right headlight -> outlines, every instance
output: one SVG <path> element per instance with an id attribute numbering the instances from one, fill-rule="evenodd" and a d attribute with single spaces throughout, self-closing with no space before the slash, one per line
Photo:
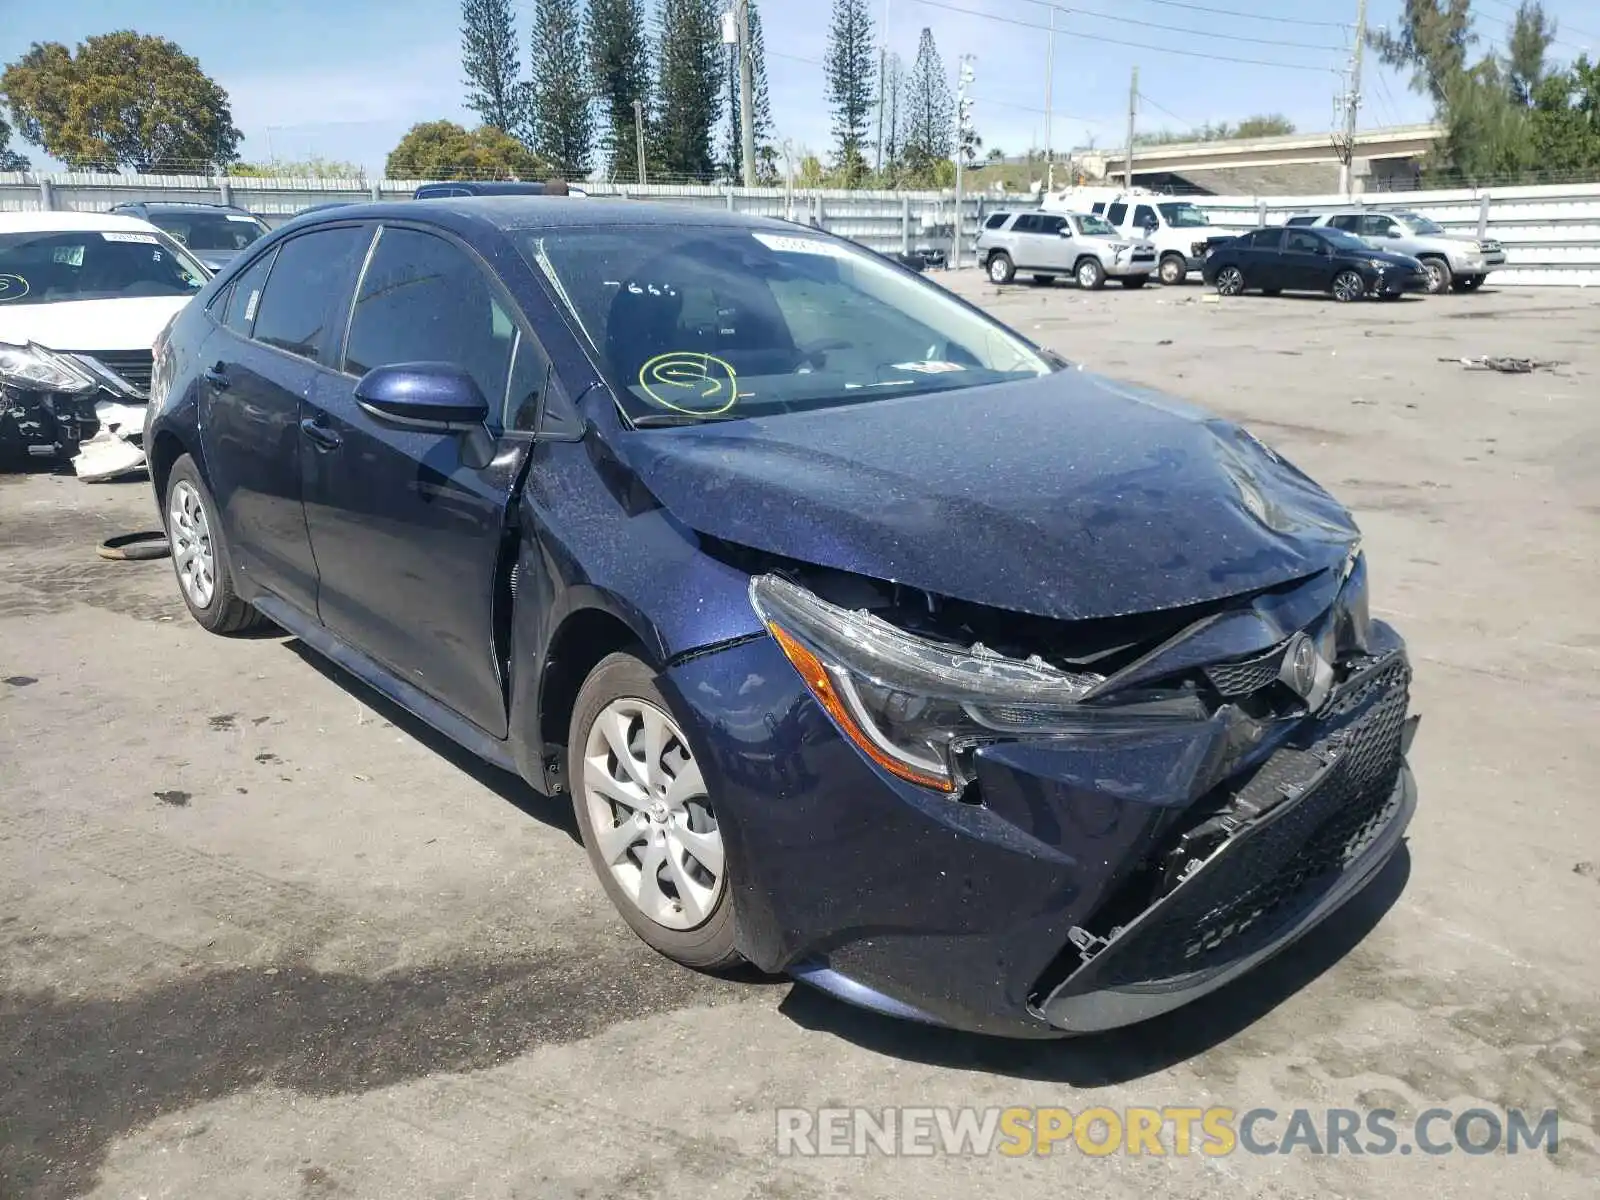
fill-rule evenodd
<path id="1" fill-rule="evenodd" d="M 99 385 L 89 373 L 69 358 L 33 344 L 19 345 L 0 343 L 0 383 L 9 384 L 24 390 L 74 394 L 82 394 L 96 389 Z"/>

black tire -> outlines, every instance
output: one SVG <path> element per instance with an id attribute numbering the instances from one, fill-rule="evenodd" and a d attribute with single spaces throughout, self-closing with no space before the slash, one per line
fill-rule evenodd
<path id="1" fill-rule="evenodd" d="M 1175 286 L 1184 284 L 1187 280 L 1188 272 L 1188 263 L 1182 256 L 1175 254 L 1168 254 L 1161 258 L 1158 268 L 1159 278 L 1164 286 Z"/>
<path id="2" fill-rule="evenodd" d="M 1056 280 L 1056 276 L 1052 274 L 1039 274 L 1035 273 L 1031 277 L 1033 284 L 1040 286 L 1053 286 Z"/>
<path id="3" fill-rule="evenodd" d="M 1128 289 L 1136 289 L 1143 288 L 1149 282 L 1149 275 L 1124 277 L 1119 280 L 1121 286 Z"/>
<path id="4" fill-rule="evenodd" d="M 1080 288 L 1086 290 L 1100 290 L 1105 286 L 1106 274 L 1102 264 L 1096 257 L 1084 256 L 1075 264 L 1074 275 Z"/>
<path id="5" fill-rule="evenodd" d="M 174 498 L 181 483 L 193 488 L 204 511 L 214 563 L 214 581 L 212 593 L 204 606 L 197 605 L 178 575 L 179 593 L 195 621 L 209 632 L 224 636 L 243 634 L 267 625 L 267 621 L 254 607 L 238 597 L 234 584 L 231 559 L 213 498 L 193 459 L 187 453 L 177 459 L 169 474 L 161 518 L 170 544 L 172 540 L 171 515 Z M 174 552 L 175 573 L 181 572 L 181 566 Z"/>
<path id="6" fill-rule="evenodd" d="M 991 282 L 998 284 L 1009 284 L 1015 279 L 1016 271 L 1015 266 L 1009 255 L 1003 251 L 998 251 L 991 256 L 986 265 L 986 269 Z"/>
<path id="7" fill-rule="evenodd" d="M 744 960 L 735 947 L 734 885 L 725 859 L 721 893 L 710 915 L 696 927 L 685 930 L 673 929 L 651 920 L 622 888 L 600 852 L 591 813 L 583 794 L 584 750 L 592 726 L 607 706 L 620 699 L 635 699 L 656 707 L 683 727 L 656 684 L 654 672 L 641 660 L 627 653 L 614 653 L 600 662 L 586 680 L 576 700 L 569 733 L 567 772 L 575 815 L 590 863 L 614 907 L 638 937 L 664 956 L 693 969 L 712 972 L 729 970 Z"/>
<path id="8" fill-rule="evenodd" d="M 1429 294 L 1442 295 L 1452 290 L 1454 277 L 1448 262 L 1442 259 L 1430 257 L 1422 259 L 1423 264 L 1430 274 Z"/>

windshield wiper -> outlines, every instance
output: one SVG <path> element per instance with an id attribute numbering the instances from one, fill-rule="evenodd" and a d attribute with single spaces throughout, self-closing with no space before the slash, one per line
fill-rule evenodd
<path id="1" fill-rule="evenodd" d="M 697 425 L 703 423 L 741 419 L 733 414 L 697 414 L 669 412 L 665 413 L 651 413 L 629 418 L 634 428 L 670 427 L 690 425 Z"/>

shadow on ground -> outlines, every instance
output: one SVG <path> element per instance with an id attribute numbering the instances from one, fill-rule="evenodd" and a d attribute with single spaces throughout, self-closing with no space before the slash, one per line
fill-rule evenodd
<path id="1" fill-rule="evenodd" d="M 780 1009 L 801 1026 L 835 1035 L 875 1052 L 935 1065 L 1087 1087 L 1103 1087 L 1133 1081 L 1198 1056 L 1255 1023 L 1345 958 L 1371 931 L 1400 897 L 1410 873 L 1409 854 L 1403 848 L 1364 890 L 1295 945 L 1232 984 L 1169 1015 L 1106 1034 L 1048 1041 L 1014 1040 L 954 1032 L 891 1019 L 845 1005 L 814 989 L 796 986 Z"/>

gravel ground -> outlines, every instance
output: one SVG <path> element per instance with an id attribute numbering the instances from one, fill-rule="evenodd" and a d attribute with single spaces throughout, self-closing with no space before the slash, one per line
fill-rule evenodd
<path id="1" fill-rule="evenodd" d="M 1312 938 L 1243 982 L 1172 1017 L 1104 1039 L 1020 1045 L 894 1025 L 779 981 L 705 979 L 654 957 L 612 914 L 579 848 L 569 810 L 469 758 L 283 638 L 222 642 L 189 623 L 165 562 L 108 564 L 93 554 L 100 538 L 155 523 L 145 484 L 90 486 L 59 476 L 0 477 L 0 1196 L 13 1200 L 71 1197 L 926 1197 L 1018 1196 L 1325 1197 L 1592 1197 L 1600 1168 L 1600 957 L 1593 928 L 1600 901 L 1600 605 L 1600 297 L 1578 290 L 1506 289 L 1378 306 L 1283 298 L 1207 303 L 1201 289 L 994 288 L 968 272 L 948 284 L 1088 368 L 1165 389 L 1241 420 L 1352 504 L 1366 533 L 1377 611 L 1411 639 L 1423 722 L 1413 756 L 1422 800 L 1408 849 L 1364 896 Z M 1235 1109 L 1395 1108 L 1403 1121 L 1430 1107 L 1559 1109 L 1559 1153 L 1185 1156 L 779 1157 L 774 1110 L 850 1105 L 1226 1106 Z M 1474 373 L 1438 358 L 1487 353 L 1568 359 L 1567 367 L 1523 376 Z"/>

